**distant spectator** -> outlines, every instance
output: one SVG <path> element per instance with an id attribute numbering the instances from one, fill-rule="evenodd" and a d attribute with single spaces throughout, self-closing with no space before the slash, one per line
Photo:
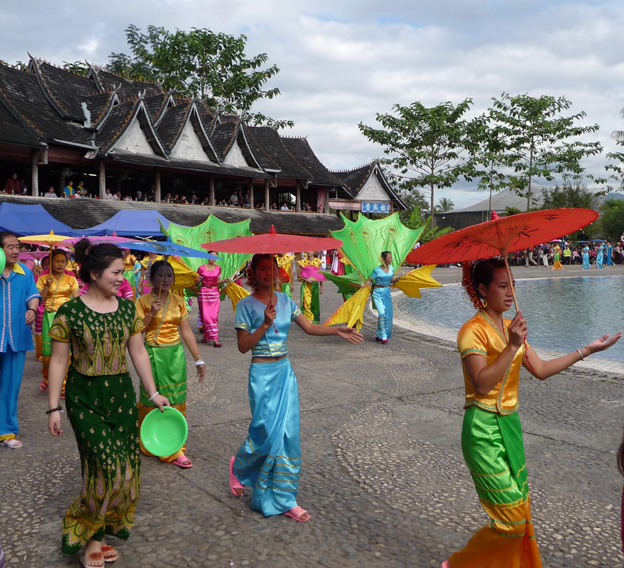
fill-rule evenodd
<path id="1" fill-rule="evenodd" d="M 202 204 L 206 206 L 209 206 L 210 204 L 210 199 L 207 195 L 204 199 Z"/>
<path id="2" fill-rule="evenodd" d="M 18 178 L 17 174 L 15 172 L 6 182 L 4 190 L 6 194 L 13 195 L 17 195 L 21 194 L 21 182 Z"/>
<path id="3" fill-rule="evenodd" d="M 183 194 L 182 194 L 179 199 L 178 202 L 181 204 L 188 204 L 186 196 Z"/>
<path id="4" fill-rule="evenodd" d="M 172 197 L 171 193 L 167 193 L 163 201 L 165 203 L 171 203 L 172 201 Z"/>
<path id="5" fill-rule="evenodd" d="M 271 210 L 277 210 L 278 208 L 276 203 L 274 202 L 273 202 L 270 207 Z"/>
<path id="6" fill-rule="evenodd" d="M 116 197 L 112 194 L 110 189 L 106 187 L 104 199 L 107 200 L 114 200 L 115 198 Z"/>
<path id="7" fill-rule="evenodd" d="M 239 204 L 239 199 L 238 192 L 236 191 L 234 191 L 230 197 L 230 204 L 234 206 L 238 206 Z"/>
<path id="8" fill-rule="evenodd" d="M 197 204 L 199 200 L 195 192 L 192 192 L 190 197 L 188 201 L 189 204 Z"/>
<path id="9" fill-rule="evenodd" d="M 45 198 L 56 198 L 58 197 L 55 191 L 53 186 L 50 186 L 46 193 L 44 195 Z"/>
<path id="10" fill-rule="evenodd" d="M 68 181 L 66 186 L 64 190 L 64 193 L 65 197 L 70 198 L 74 198 L 75 196 L 75 190 L 73 186 L 73 181 L 71 180 L 69 181 Z"/>
<path id="11" fill-rule="evenodd" d="M 136 201 L 141 202 L 145 201 L 145 198 L 142 192 L 140 190 L 136 192 Z"/>
<path id="12" fill-rule="evenodd" d="M 285 211 L 289 211 L 290 209 L 286 201 L 284 201 L 280 209 L 280 210 Z"/>
<path id="13" fill-rule="evenodd" d="M 85 187 L 84 186 L 84 181 L 80 180 L 76 189 L 76 196 L 85 197 L 87 197 L 87 191 Z"/>
<path id="14" fill-rule="evenodd" d="M 131 196 L 130 195 L 126 195 L 123 197 L 123 201 L 128 202 L 132 202 L 133 200 Z"/>
<path id="15" fill-rule="evenodd" d="M 119 201 L 123 200 L 122 199 L 122 196 L 120 191 L 118 190 L 114 195 L 114 200 Z"/>
<path id="16" fill-rule="evenodd" d="M 151 185 L 150 189 L 147 193 L 146 195 L 146 199 L 149 201 L 155 201 L 155 185 Z"/>

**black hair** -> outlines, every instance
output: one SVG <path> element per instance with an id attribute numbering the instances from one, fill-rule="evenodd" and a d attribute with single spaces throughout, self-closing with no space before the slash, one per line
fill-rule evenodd
<path id="1" fill-rule="evenodd" d="M 163 268 L 163 274 L 164 270 L 167 266 L 172 269 L 174 276 L 174 284 L 175 282 L 175 272 L 172 265 L 168 261 L 164 260 L 158 260 L 151 264 L 150 271 L 150 282 L 153 283 L 157 272 L 160 268 Z"/>
<path id="2" fill-rule="evenodd" d="M 386 250 L 386 251 L 381 252 L 381 258 L 384 259 L 390 254 L 391 254 L 391 252 Z"/>
<path id="3" fill-rule="evenodd" d="M 11 236 L 17 238 L 17 235 L 10 231 L 0 231 L 0 247 L 4 247 L 4 242 L 6 238 Z"/>
<path id="4" fill-rule="evenodd" d="M 496 258 L 492 258 L 474 262 L 467 262 L 463 264 L 462 284 L 466 290 L 474 306 L 478 309 L 481 307 L 481 295 L 478 289 L 479 285 L 483 284 L 487 288 L 493 280 L 495 271 L 502 268 L 506 268 L 504 261 Z"/>
<path id="5" fill-rule="evenodd" d="M 50 253 L 50 260 L 53 260 L 55 256 L 60 255 L 64 256 L 65 259 L 68 260 L 68 256 L 66 251 L 60 249 L 56 249 Z"/>
<path id="6" fill-rule="evenodd" d="M 74 258 L 80 265 L 79 276 L 82 281 L 87 284 L 91 284 L 91 273 L 93 272 L 99 276 L 110 266 L 115 259 L 123 259 L 123 253 L 121 248 L 113 244 L 108 243 L 104 243 L 92 245 L 87 238 L 83 238 L 74 245 Z"/>

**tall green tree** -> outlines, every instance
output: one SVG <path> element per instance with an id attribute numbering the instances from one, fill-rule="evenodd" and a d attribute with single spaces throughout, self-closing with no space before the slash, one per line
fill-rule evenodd
<path id="1" fill-rule="evenodd" d="M 604 202 L 600 223 L 607 239 L 613 242 L 618 241 L 621 235 L 624 234 L 624 200 L 620 199 L 609 199 Z"/>
<path id="2" fill-rule="evenodd" d="M 358 128 L 368 139 L 383 146 L 385 154 L 389 156 L 382 161 L 393 167 L 400 179 L 400 187 L 405 191 L 413 191 L 423 187 L 430 192 L 430 212 L 434 213 L 435 193 L 436 189 L 450 187 L 462 177 L 468 176 L 471 170 L 469 163 L 469 156 L 466 150 L 466 120 L 464 116 L 469 110 L 472 104 L 472 99 L 466 99 L 457 105 L 447 102 L 429 108 L 416 101 L 409 106 L 393 105 L 393 114 L 377 114 L 376 119 L 383 128 L 375 128 L 359 123 Z"/>
<path id="3" fill-rule="evenodd" d="M 616 152 L 611 152 L 607 154 L 607 158 L 615 162 L 614 163 L 610 163 L 605 166 L 605 168 L 610 175 L 609 178 L 617 182 L 618 189 L 624 189 L 624 151 L 618 151 Z M 624 131 L 616 130 L 611 133 L 611 137 L 617 141 L 617 145 L 624 148 Z M 620 112 L 621 117 L 624 118 L 624 108 Z M 609 190 L 614 188 L 611 186 L 607 186 Z"/>
<path id="4" fill-rule="evenodd" d="M 248 58 L 245 52 L 247 37 L 243 35 L 236 36 L 214 32 L 206 28 L 198 29 L 169 31 L 163 27 L 148 26 L 145 34 L 136 25 L 130 25 L 125 31 L 131 54 L 111 53 L 107 67 L 110 71 L 140 80 L 149 80 L 161 83 L 166 90 L 174 91 L 180 95 L 201 99 L 210 109 L 218 112 L 244 115 L 250 124 L 267 124 L 279 128 L 293 125 L 292 121 L 278 121 L 252 110 L 254 103 L 261 99 L 272 99 L 281 93 L 278 88 L 266 88 L 266 83 L 280 71 L 276 65 L 267 66 L 268 56 L 265 52 Z"/>
<path id="5" fill-rule="evenodd" d="M 504 92 L 499 99 L 493 99 L 493 106 L 490 113 L 491 119 L 500 129 L 506 141 L 503 164 L 512 170 L 507 176 L 507 186 L 527 198 L 527 210 L 531 208 L 532 182 L 539 180 L 551 182 L 556 180 L 558 176 L 564 180 L 577 180 L 581 178 L 584 171 L 581 161 L 584 157 L 599 154 L 602 150 L 602 145 L 598 142 L 585 142 L 577 139 L 581 136 L 595 132 L 599 129 L 598 124 L 583 126 L 577 123 L 587 115 L 583 112 L 565 116 L 562 114 L 571 107 L 572 103 L 564 97 L 557 98 L 545 95 L 538 97 L 532 97 L 527 94 L 512 96 Z"/>
<path id="6" fill-rule="evenodd" d="M 593 193 L 588 190 L 586 185 L 579 182 L 573 183 L 569 182 L 565 182 L 561 185 L 557 185 L 551 188 L 543 188 L 542 192 L 543 198 L 542 209 L 572 208 L 578 208 L 599 209 L 599 203 L 598 194 Z"/>

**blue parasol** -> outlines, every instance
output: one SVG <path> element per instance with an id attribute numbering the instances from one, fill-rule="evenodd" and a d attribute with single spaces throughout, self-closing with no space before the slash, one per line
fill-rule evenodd
<path id="1" fill-rule="evenodd" d="M 154 253 L 166 256 L 172 256 L 191 257 L 209 259 L 219 259 L 219 257 L 204 251 L 188 247 L 169 241 L 135 241 L 125 247 L 121 244 L 122 248 L 127 248 L 134 250 Z"/>

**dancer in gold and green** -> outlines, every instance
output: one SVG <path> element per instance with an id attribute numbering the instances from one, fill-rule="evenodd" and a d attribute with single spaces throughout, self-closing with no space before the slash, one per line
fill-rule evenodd
<path id="1" fill-rule="evenodd" d="M 550 361 L 542 361 L 526 342 L 527 323 L 519 310 L 511 321 L 502 316 L 513 304 L 513 283 L 503 261 L 490 259 L 474 264 L 465 263 L 463 283 L 478 313 L 460 328 L 457 341 L 462 360 L 466 397 L 461 441 L 463 454 L 482 505 L 491 521 L 475 533 L 462 550 L 453 554 L 442 564 L 442 568 L 497 568 L 504 566 L 511 568 L 538 568 L 542 566 L 533 528 L 521 424 L 517 412 L 519 406 L 518 395 L 519 373 L 522 365 L 537 378 L 543 380 L 566 369 L 586 356 L 608 348 L 620 339 L 621 333 L 612 336 L 606 335 L 584 347 L 569 354 Z"/>
<path id="2" fill-rule="evenodd" d="M 104 563 L 117 560 L 117 551 L 102 542 L 106 534 L 127 540 L 132 527 L 140 486 L 140 461 L 138 415 L 135 394 L 126 359 L 127 348 L 143 385 L 154 404 L 161 409 L 169 401 L 157 392 L 152 376 L 149 359 L 141 335 L 143 324 L 132 301 L 115 296 L 122 281 L 123 265 L 121 249 L 111 244 L 90 245 L 86 238 L 75 245 L 76 258 L 81 263 L 80 278 L 90 286 L 86 294 L 68 301 L 59 308 L 49 333 L 53 345 L 49 371 L 49 430 L 54 437 L 62 435 L 60 395 L 70 350 L 71 356 L 66 388 L 66 406 L 69 419 L 75 434 L 81 461 L 83 487 L 64 517 L 62 531 L 62 550 L 70 555 L 85 548 L 81 563 L 88 568 L 103 568 Z"/>
<path id="3" fill-rule="evenodd" d="M 156 388 L 169 399 L 170 404 L 186 416 L 187 370 L 187 361 L 181 339 L 183 339 L 194 358 L 199 382 L 204 380 L 205 365 L 201 358 L 195 337 L 189 323 L 186 304 L 183 298 L 170 292 L 176 279 L 171 265 L 162 259 L 151 264 L 150 272 L 151 292 L 140 297 L 136 303 L 137 311 L 144 324 L 145 342 L 150 361 Z M 151 401 L 147 390 L 142 386 L 140 390 L 139 415 L 139 425 L 155 407 Z M 161 461 L 174 464 L 182 468 L 192 468 L 192 463 L 185 454 L 185 445 L 179 451 L 169 456 L 160 457 Z M 141 450 L 145 455 L 153 456 L 145 449 L 141 443 Z"/>

